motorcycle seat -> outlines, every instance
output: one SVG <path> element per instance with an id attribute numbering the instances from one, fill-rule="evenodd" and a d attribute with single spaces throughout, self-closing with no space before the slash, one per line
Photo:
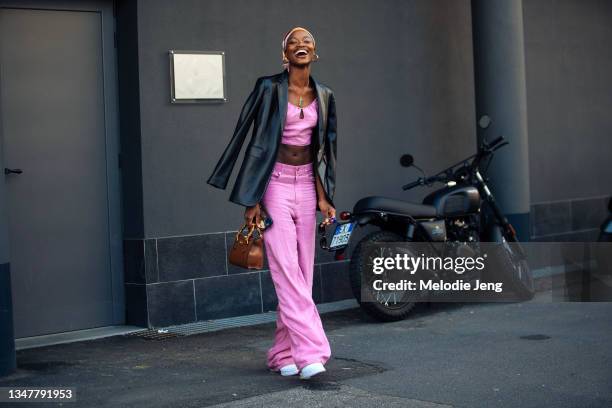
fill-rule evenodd
<path id="1" fill-rule="evenodd" d="M 413 217 L 424 218 L 432 218 L 437 216 L 437 210 L 434 206 L 408 202 L 396 199 L 378 196 L 369 196 L 359 200 L 354 206 L 353 213 L 374 212 L 378 212 L 382 211 L 390 213 L 402 214 L 409 215 Z"/>

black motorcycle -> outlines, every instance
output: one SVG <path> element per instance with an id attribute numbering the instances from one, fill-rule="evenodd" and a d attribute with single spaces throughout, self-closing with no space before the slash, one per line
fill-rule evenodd
<path id="1" fill-rule="evenodd" d="M 362 269 L 370 256 L 365 249 L 368 243 L 387 242 L 434 242 L 456 247 L 458 252 L 464 245 L 470 252 L 473 245 L 482 242 L 497 242 L 502 249 L 506 283 L 523 300 L 531 299 L 534 294 L 532 274 L 522 248 L 518 242 L 515 230 L 500 210 L 480 170 L 487 168 L 496 150 L 508 144 L 501 136 L 488 144 L 485 139 L 480 143 L 477 153 L 430 177 L 426 177 L 423 171 L 416 166 L 411 155 L 403 155 L 400 160 L 402 167 L 416 167 L 424 175 L 417 180 L 403 186 L 403 191 L 419 186 L 429 186 L 438 182 L 446 184 L 446 186 L 426 196 L 421 204 L 378 196 L 371 196 L 360 199 L 355 205 L 352 212 L 341 211 L 330 245 L 325 248 L 336 253 L 336 259 L 342 259 L 350 241 L 350 237 L 356 226 L 373 225 L 378 229 L 366 235 L 356 244 L 349 264 L 352 292 L 362 308 L 379 320 L 388 321 L 400 320 L 407 317 L 417 301 L 382 291 L 372 294 L 377 301 L 361 301 Z M 485 130 L 492 122 L 487 115 L 479 119 L 479 126 Z M 366 285 L 371 292 L 378 292 Z"/>

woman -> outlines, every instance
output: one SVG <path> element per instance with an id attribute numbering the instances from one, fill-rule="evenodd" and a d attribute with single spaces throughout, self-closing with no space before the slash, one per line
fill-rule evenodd
<path id="1" fill-rule="evenodd" d="M 324 365 L 330 358 L 331 350 L 312 296 L 316 225 L 316 211 L 320 210 L 324 216 L 324 223 L 331 223 L 336 213 L 332 200 L 335 189 L 336 143 L 336 119 L 334 95 L 330 88 L 315 81 L 310 74 L 311 63 L 317 60 L 314 37 L 306 28 L 296 27 L 284 35 L 282 43 L 283 73 L 260 77 L 242 109 L 234 134 L 208 181 L 211 185 L 224 189 L 252 121 L 255 123 L 252 137 L 229 200 L 245 206 L 245 221 L 259 223 L 262 217 L 262 207 L 274 222 L 265 232 L 264 239 L 270 272 L 278 298 L 277 321 L 274 343 L 267 353 L 268 367 L 284 376 L 300 374 L 300 378 L 307 379 L 325 371 Z"/>

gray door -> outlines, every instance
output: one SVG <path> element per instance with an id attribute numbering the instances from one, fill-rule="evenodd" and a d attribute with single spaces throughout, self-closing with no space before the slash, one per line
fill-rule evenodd
<path id="1" fill-rule="evenodd" d="M 118 199 L 117 139 L 115 105 L 104 92 L 114 87 L 114 76 L 105 75 L 105 27 L 101 10 L 56 10 L 13 8 L 0 1 L 0 71 L 0 115 L 3 162 L 5 168 L 22 172 L 2 174 L 6 185 L 9 241 L 14 311 L 15 337 L 19 338 L 123 323 L 120 259 L 117 250 L 120 246 Z M 49 2 L 40 2 L 41 6 L 49 7 Z"/>

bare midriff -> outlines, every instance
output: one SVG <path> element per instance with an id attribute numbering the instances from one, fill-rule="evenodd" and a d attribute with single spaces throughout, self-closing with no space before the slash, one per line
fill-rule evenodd
<path id="1" fill-rule="evenodd" d="M 285 144 L 281 143 L 278 150 L 277 161 L 287 164 L 294 165 L 301 165 L 309 163 L 313 161 L 311 149 L 311 145 L 295 145 Z"/>

